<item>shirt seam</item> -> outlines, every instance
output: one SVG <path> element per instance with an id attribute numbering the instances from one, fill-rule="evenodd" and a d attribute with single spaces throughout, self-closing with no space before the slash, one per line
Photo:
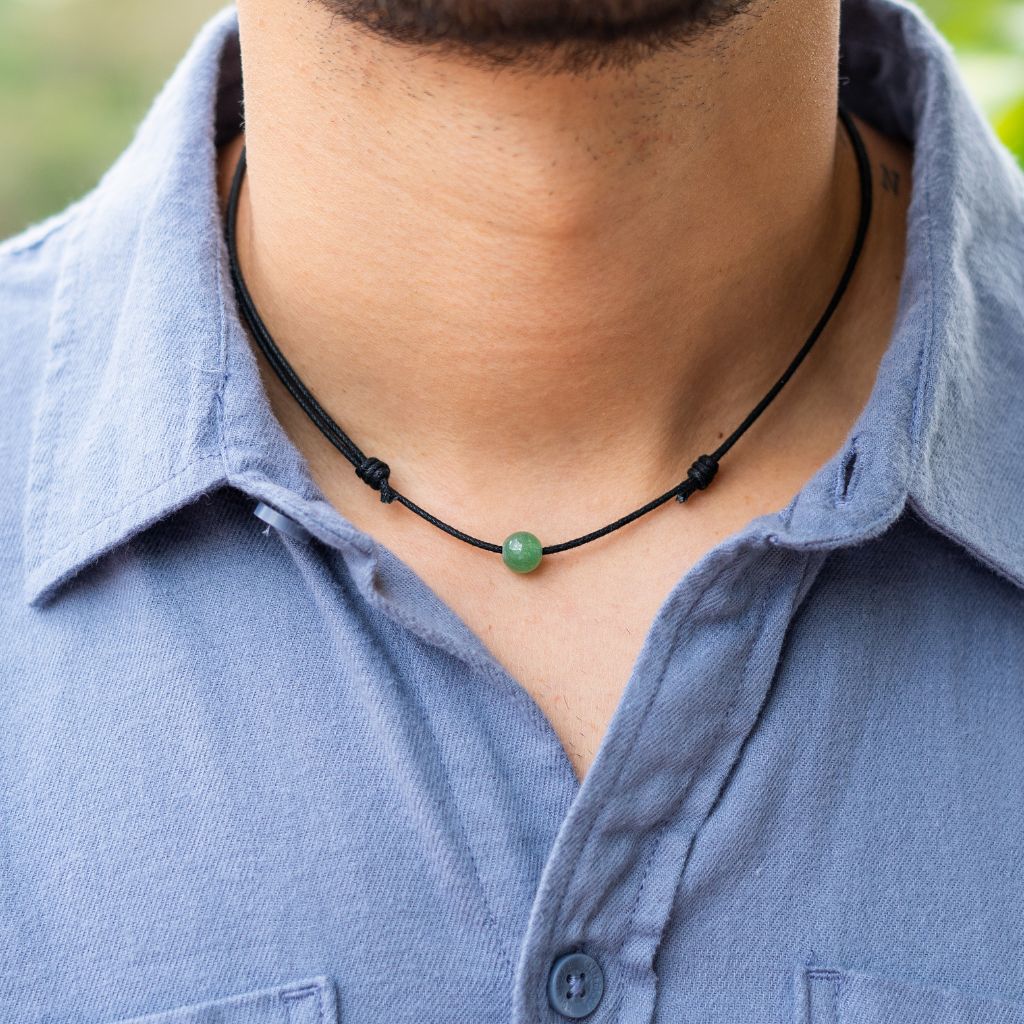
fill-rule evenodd
<path id="1" fill-rule="evenodd" d="M 64 223 L 71 225 L 71 231 L 60 257 L 47 325 L 47 349 L 34 418 L 27 481 L 28 492 L 25 506 L 24 539 L 31 549 L 26 560 L 31 570 L 34 550 L 39 549 L 45 552 L 43 564 L 47 564 L 88 532 L 91 527 L 77 533 L 56 551 L 49 551 L 48 544 L 51 536 L 53 517 L 51 496 L 55 467 L 55 454 L 52 450 L 42 451 L 44 443 L 60 433 L 56 429 L 46 434 L 46 429 L 61 425 L 61 412 L 59 405 L 55 410 L 48 400 L 49 386 L 69 364 L 67 345 L 60 345 L 59 331 L 64 327 L 71 295 L 78 290 L 80 262 L 74 258 L 75 245 L 84 229 L 82 220 L 70 219 Z"/>
<path id="2" fill-rule="evenodd" d="M 924 261 L 927 267 L 928 279 L 928 292 L 927 328 L 918 357 L 918 368 L 911 424 L 911 449 L 906 483 L 908 491 L 917 477 L 925 433 L 929 434 L 934 421 L 935 402 L 928 409 L 926 381 L 930 386 L 934 379 L 934 357 L 936 326 L 936 308 L 934 250 L 934 224 L 932 212 L 932 163 L 922 161 L 923 173 L 921 179 L 922 193 L 922 215 L 924 222 Z"/>
<path id="3" fill-rule="evenodd" d="M 779 664 L 793 620 L 807 596 L 806 584 L 813 570 L 816 574 L 824 563 L 827 556 L 816 559 L 812 557 L 816 552 L 804 551 L 804 561 L 799 580 L 791 598 L 788 622 L 779 647 L 779 656 L 772 671 L 772 675 L 749 730 L 740 743 L 739 747 L 705 815 L 695 831 L 683 860 L 670 905 L 670 913 L 679 898 L 682 884 L 696 842 L 719 806 L 742 761 L 747 742 L 757 728 L 776 682 Z M 767 614 L 767 610 L 760 620 L 762 625 Z"/>

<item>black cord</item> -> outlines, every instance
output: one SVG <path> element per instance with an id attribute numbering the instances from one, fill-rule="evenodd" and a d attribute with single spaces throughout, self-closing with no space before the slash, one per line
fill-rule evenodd
<path id="1" fill-rule="evenodd" d="M 396 501 L 451 536 L 482 549 L 502 554 L 502 546 L 473 537 L 438 519 L 390 486 L 388 465 L 378 458 L 366 456 L 324 409 L 295 372 L 277 346 L 259 315 L 244 280 L 238 258 L 236 236 L 238 198 L 246 167 L 246 154 L 243 146 L 234 174 L 228 202 L 225 231 L 231 272 L 240 308 L 253 335 L 271 366 L 296 402 L 333 445 L 354 465 L 357 476 L 378 492 L 383 503 Z M 784 372 L 735 430 L 712 453 L 700 455 L 689 468 L 687 476 L 681 483 L 638 509 L 602 528 L 568 541 L 542 547 L 541 553 L 545 555 L 571 549 L 611 533 L 653 510 L 674 497 L 682 503 L 697 490 L 706 489 L 714 479 L 720 460 L 759 417 L 790 379 L 828 325 L 849 285 L 862 254 L 872 214 L 873 194 L 871 167 L 862 137 L 849 113 L 840 104 L 838 113 L 854 147 L 859 169 L 861 204 L 859 223 L 850 257 L 829 304 L 808 338 Z"/>

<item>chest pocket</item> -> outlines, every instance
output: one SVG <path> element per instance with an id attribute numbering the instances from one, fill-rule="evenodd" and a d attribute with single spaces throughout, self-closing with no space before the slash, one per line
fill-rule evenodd
<path id="1" fill-rule="evenodd" d="M 897 980 L 866 972 L 806 966 L 800 969 L 797 976 L 797 1024 L 1024 1024 L 1024 1004 L 993 997 L 970 994 L 954 989 Z"/>
<path id="2" fill-rule="evenodd" d="M 110 1024 L 339 1024 L 336 991 L 331 979 L 322 975 L 276 986 L 253 990 L 220 998 L 129 1018 L 120 1018 Z"/>

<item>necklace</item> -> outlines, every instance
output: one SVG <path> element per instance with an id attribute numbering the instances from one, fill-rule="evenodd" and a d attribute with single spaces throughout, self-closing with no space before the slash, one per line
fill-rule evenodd
<path id="1" fill-rule="evenodd" d="M 388 464 L 361 451 L 311 393 L 282 354 L 262 320 L 245 283 L 238 258 L 236 236 L 237 211 L 240 188 L 247 164 L 244 146 L 237 163 L 228 200 L 225 231 L 231 272 L 240 309 L 252 334 L 275 373 L 304 412 L 338 451 L 354 465 L 357 476 L 378 493 L 383 503 L 396 501 L 448 534 L 475 547 L 501 554 L 505 565 L 517 573 L 527 573 L 537 568 L 543 556 L 575 548 L 619 529 L 674 498 L 683 503 L 696 491 L 708 488 L 715 476 L 721 459 L 758 418 L 787 383 L 830 322 L 845 293 L 862 254 L 872 212 L 873 197 L 871 169 L 864 142 L 851 116 L 841 104 L 838 113 L 853 145 L 858 164 L 861 198 L 859 224 L 850 256 L 826 310 L 788 367 L 741 423 L 713 452 L 696 457 L 682 483 L 607 526 L 568 541 L 544 546 L 533 532 L 515 531 L 500 545 L 471 536 L 430 514 L 390 485 Z"/>

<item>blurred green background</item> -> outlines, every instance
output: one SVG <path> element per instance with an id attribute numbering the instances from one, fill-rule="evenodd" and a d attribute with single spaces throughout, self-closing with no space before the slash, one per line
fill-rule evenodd
<path id="1" fill-rule="evenodd" d="M 132 131 L 202 21 L 223 4 L 213 0 L 0 0 L 0 238 L 59 209 L 88 189 L 131 137 Z M 1024 163 L 1024 0 L 927 0 L 922 4 L 957 48 L 970 84 L 1004 140 Z"/>

